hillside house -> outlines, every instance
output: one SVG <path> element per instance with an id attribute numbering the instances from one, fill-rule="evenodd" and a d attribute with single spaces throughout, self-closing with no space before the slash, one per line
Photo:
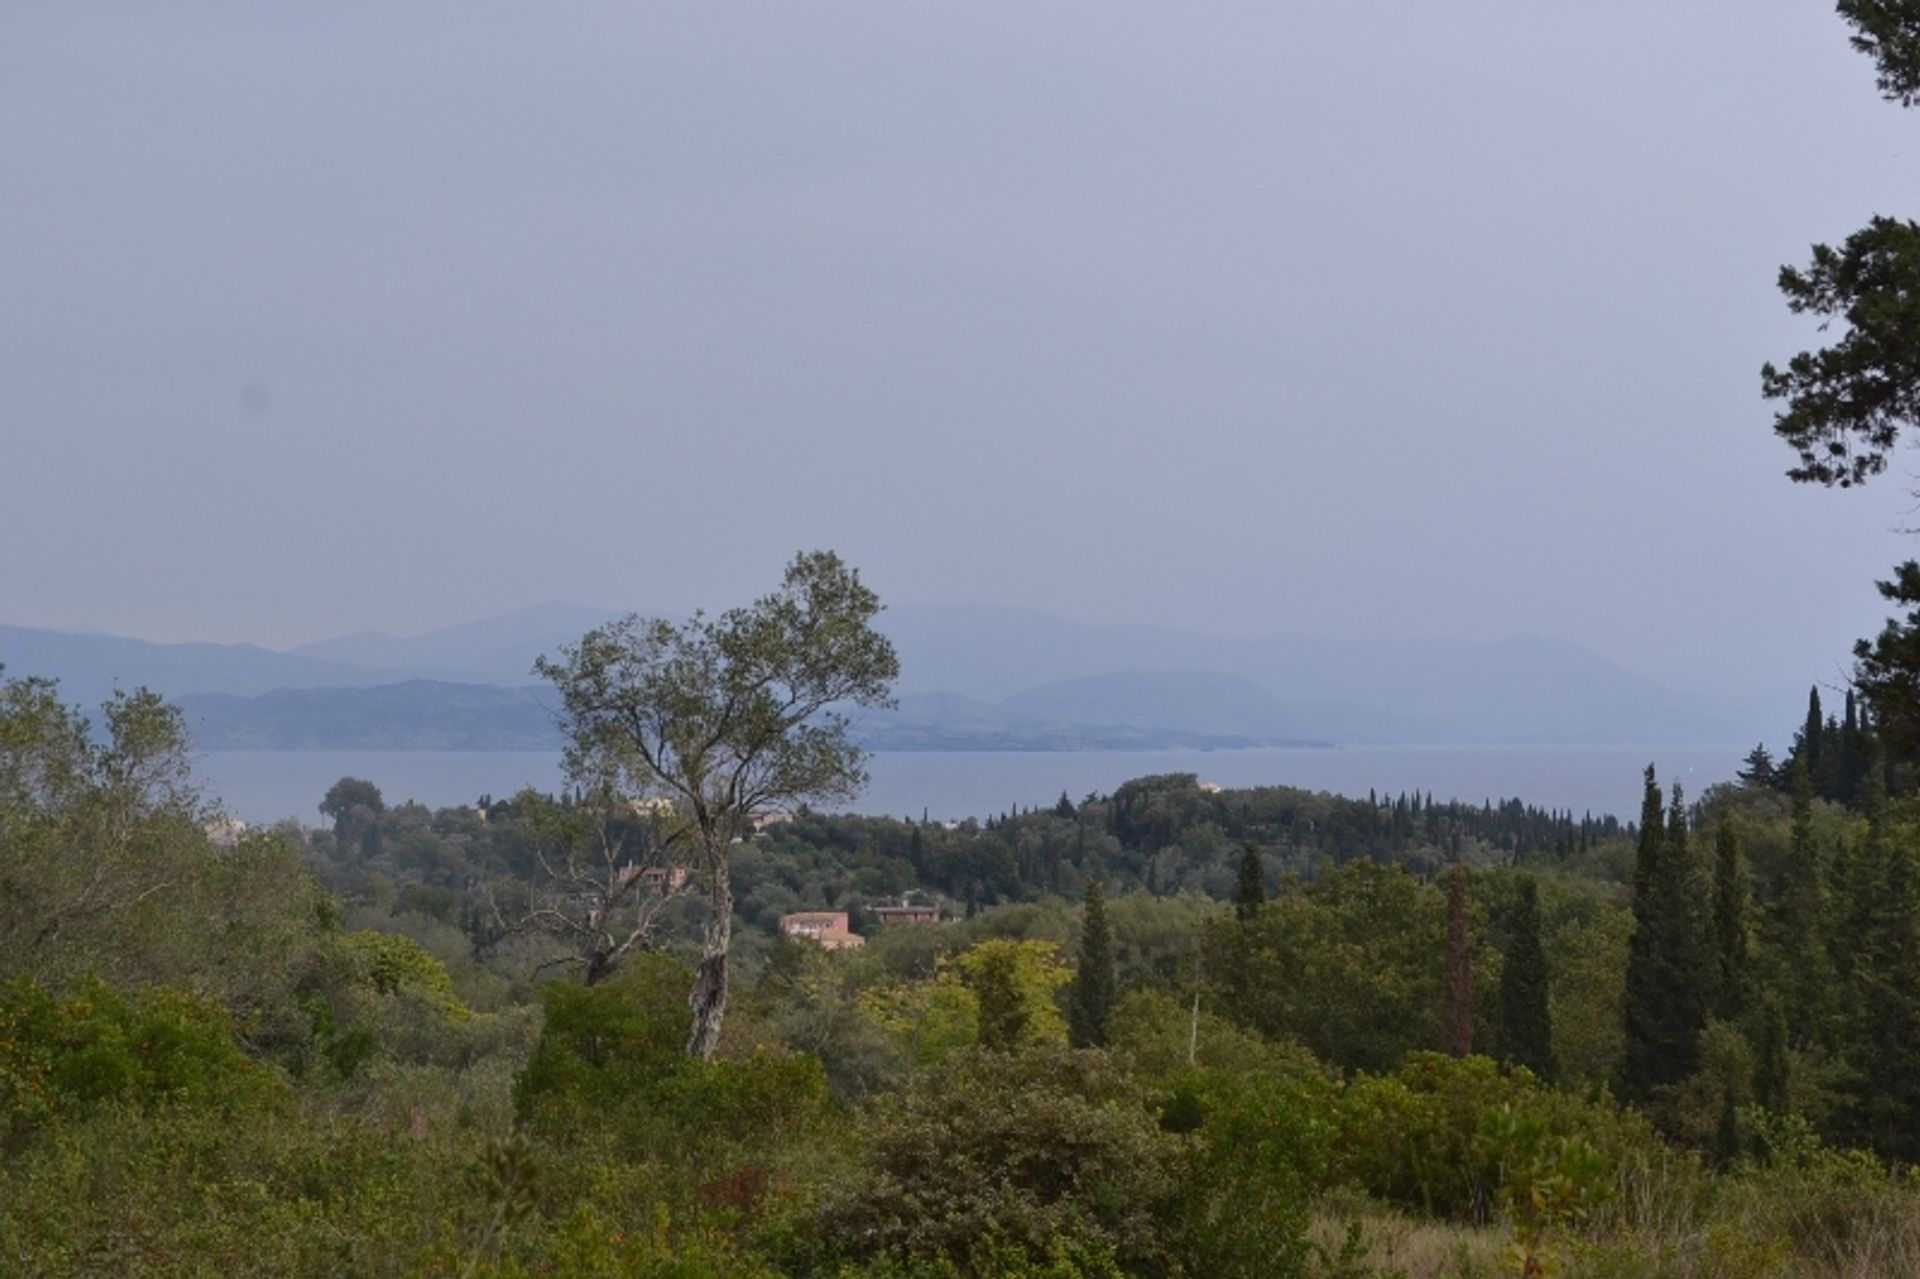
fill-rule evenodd
<path id="1" fill-rule="evenodd" d="M 843 912 L 801 912 L 784 915 L 779 920 L 779 932 L 785 938 L 814 940 L 828 950 L 857 948 L 864 945 L 864 938 L 851 932 L 848 913 Z"/>
<path id="2" fill-rule="evenodd" d="M 932 905 L 871 906 L 869 913 L 882 925 L 904 924 L 913 925 L 938 924 L 942 918 L 940 908 Z"/>
<path id="3" fill-rule="evenodd" d="M 669 893 L 679 891 L 686 883 L 690 874 L 689 868 L 682 866 L 650 866 L 641 871 L 641 878 L 648 887 L 654 891 Z"/>

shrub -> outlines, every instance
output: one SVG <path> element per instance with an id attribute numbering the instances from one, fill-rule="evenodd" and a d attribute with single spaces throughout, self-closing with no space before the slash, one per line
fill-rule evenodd
<path id="1" fill-rule="evenodd" d="M 1178 1204 L 1179 1254 L 1191 1274 L 1213 1276 L 1270 1276 L 1286 1279 L 1306 1274 L 1313 1250 L 1308 1238 L 1313 1198 L 1325 1182 L 1332 1138 L 1333 1084 L 1314 1074 L 1281 1075 L 1200 1070 L 1176 1081 L 1166 1116 L 1183 1116 L 1196 1135 Z"/>
<path id="2" fill-rule="evenodd" d="M 1177 1190 L 1183 1141 L 1159 1128 L 1136 1085 L 1103 1052 L 1035 1049 L 1011 1052 L 961 1051 L 898 1097 L 887 1098 L 863 1128 L 862 1165 L 824 1191 L 817 1219 L 819 1234 L 851 1259 L 885 1259 L 978 1272 L 990 1264 L 1005 1274 L 1012 1257 L 1040 1269 L 1067 1249 L 1082 1259 L 1110 1257 L 1127 1274 L 1159 1274 L 1170 1264 L 1167 1216 Z"/>
<path id="3" fill-rule="evenodd" d="M 162 988 L 132 1000 L 100 982 L 88 981 L 64 998 L 57 998 L 29 979 L 19 979 L 0 993 L 0 1143 L 13 1149 L 44 1124 L 116 1101 L 144 1109 L 163 1104 L 233 1104 L 275 1087 L 271 1074 L 250 1061 L 235 1044 L 228 1015 L 215 1003 L 186 992 Z"/>

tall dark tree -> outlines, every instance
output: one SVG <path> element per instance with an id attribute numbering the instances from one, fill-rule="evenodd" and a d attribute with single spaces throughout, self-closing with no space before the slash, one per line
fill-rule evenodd
<path id="1" fill-rule="evenodd" d="M 1854 689 L 1848 688 L 1845 695 L 1844 714 L 1840 725 L 1836 766 L 1838 787 L 1834 799 L 1852 807 L 1859 802 L 1870 759 L 1860 726 L 1858 701 Z"/>
<path id="2" fill-rule="evenodd" d="M 1920 100 L 1920 7 L 1911 0 L 1838 0 L 1837 11 L 1856 29 L 1850 43 L 1876 62 L 1877 86 L 1884 98 L 1907 107 Z"/>
<path id="3" fill-rule="evenodd" d="M 1623 1017 L 1626 1040 L 1621 1083 L 1627 1099 L 1645 1102 L 1661 1087 L 1684 1079 L 1694 1071 L 1705 1013 L 1705 962 L 1695 904 L 1700 896 L 1700 880 L 1687 850 L 1684 805 L 1677 786 L 1671 815 L 1662 811 L 1661 794 L 1653 768 L 1648 766 L 1634 879 L 1634 930 L 1630 940 Z"/>
<path id="4" fill-rule="evenodd" d="M 1107 1044 L 1110 1015 L 1117 1000 L 1117 986 L 1110 928 L 1105 909 L 1103 884 L 1097 875 L 1089 880 L 1084 902 L 1079 960 L 1069 1000 L 1069 1030 L 1072 1043 L 1077 1047 L 1103 1047 Z"/>
<path id="5" fill-rule="evenodd" d="M 1770 753 L 1763 743 L 1757 745 L 1747 756 L 1737 776 L 1742 785 L 1758 789 L 1770 789 L 1777 784 L 1778 770 Z"/>
<path id="6" fill-rule="evenodd" d="M 1878 735 L 1897 759 L 1910 760 L 1920 755 L 1920 562 L 1910 560 L 1896 567 L 1894 580 L 1877 583 L 1882 597 L 1905 610 L 1904 617 L 1889 618 L 1877 638 L 1856 642 L 1854 680 L 1869 710 Z"/>
<path id="7" fill-rule="evenodd" d="M 1258 915 L 1266 900 L 1264 873 L 1260 851 L 1255 843 L 1248 841 L 1243 845 L 1234 895 L 1236 916 L 1243 921 L 1250 921 Z"/>
<path id="8" fill-rule="evenodd" d="M 1904 839 L 1873 862 L 1880 870 L 1881 891 L 1858 967 L 1862 1036 L 1861 1136 L 1885 1156 L 1909 1164 L 1920 1161 L 1920 871 L 1913 848 Z M 1878 767 L 1869 779 L 1869 847 L 1885 844 Z"/>
<path id="9" fill-rule="evenodd" d="M 1810 688 L 1808 712 L 1795 744 L 1794 759 L 1805 764 L 1810 782 L 1816 780 L 1821 770 L 1824 724 L 1818 686 Z"/>
<path id="10" fill-rule="evenodd" d="M 1788 855 L 1782 889 L 1769 915 L 1772 948 L 1779 967 L 1779 982 L 1790 1045 L 1800 1048 L 1826 1044 L 1829 1037 L 1832 987 L 1830 959 L 1824 936 L 1827 913 L 1825 885 L 1812 825 L 1812 782 L 1804 759 L 1795 759 L 1792 775 L 1792 801 Z"/>
<path id="11" fill-rule="evenodd" d="M 1838 250 L 1824 244 L 1815 245 L 1807 268 L 1782 267 L 1777 282 L 1793 313 L 1816 316 L 1824 327 L 1838 321 L 1842 337 L 1821 351 L 1796 353 L 1783 370 L 1769 363 L 1762 370 L 1762 394 L 1787 404 L 1775 417 L 1775 431 L 1797 451 L 1800 464 L 1788 472 L 1794 480 L 1850 488 L 1883 471 L 1901 432 L 1912 430 L 1920 413 L 1920 357 L 1910 336 L 1920 328 L 1920 223 L 1888 217 L 1873 217 L 1866 227 L 1850 235 Z"/>
<path id="12" fill-rule="evenodd" d="M 1521 879 L 1509 929 L 1511 940 L 1503 959 L 1500 983 L 1502 1047 L 1506 1059 L 1528 1068 L 1544 1080 L 1553 1078 L 1552 1026 L 1546 956 L 1542 940 L 1537 881 L 1530 875 Z"/>
<path id="13" fill-rule="evenodd" d="M 1630 941 L 1623 1002 L 1625 1042 L 1622 1070 L 1622 1092 L 1630 1100 L 1647 1100 L 1662 1078 L 1662 991 L 1660 987 L 1656 941 L 1658 887 L 1662 879 L 1661 858 L 1664 851 L 1664 802 L 1652 764 L 1646 769 L 1633 880 L 1633 930 Z"/>
<path id="14" fill-rule="evenodd" d="M 1464 1057 L 1472 1053 L 1472 986 L 1467 903 L 1467 873 L 1464 864 L 1456 859 L 1449 874 L 1446 916 L 1446 976 L 1444 992 L 1443 1033 L 1445 1051 L 1455 1057 Z"/>
<path id="15" fill-rule="evenodd" d="M 1691 848 L 1689 812 L 1680 784 L 1675 781 L 1665 829 L 1666 846 L 1662 859 L 1669 877 L 1663 912 L 1663 943 L 1672 976 L 1668 999 L 1674 1037 L 1688 1063 L 1697 1061 L 1697 1040 L 1708 1016 L 1715 961 L 1708 908 L 1712 897 L 1711 868 Z"/>
<path id="16" fill-rule="evenodd" d="M 1722 1021 L 1735 1021 L 1744 1014 L 1748 999 L 1750 953 L 1748 912 L 1751 898 L 1748 874 L 1731 821 L 1723 814 L 1716 828 L 1712 893 L 1714 966 L 1711 989 L 1711 1012 Z"/>
<path id="17" fill-rule="evenodd" d="M 1753 1082 L 1755 1103 L 1765 1109 L 1777 1113 L 1787 1113 L 1792 1109 L 1791 1092 L 1791 1070 L 1786 1013 L 1779 1000 L 1770 997 L 1761 1009 L 1755 1043 L 1755 1059 Z"/>
<path id="18" fill-rule="evenodd" d="M 373 782 L 348 776 L 341 778 L 329 789 L 318 808 L 321 813 L 333 819 L 335 840 L 342 850 L 357 850 L 364 859 L 376 859 L 381 853 L 379 818 L 386 811 L 382 793 Z"/>
<path id="19" fill-rule="evenodd" d="M 1769 362 L 1761 371 L 1763 396 L 1785 403 L 1774 419 L 1774 430 L 1797 451 L 1800 465 L 1788 471 L 1793 480 L 1850 487 L 1884 471 L 1900 438 L 1920 423 L 1920 222 L 1876 216 L 1837 248 L 1816 243 L 1807 267 L 1783 266 L 1777 281 L 1791 311 L 1818 319 L 1820 331 L 1838 334 L 1827 347 L 1795 354 L 1782 369 Z M 1916 638 L 1917 608 L 1904 623 L 1890 622 L 1877 640 L 1856 645 L 1856 679 L 1876 721 L 1893 737 L 1899 758 L 1911 758 L 1920 741 L 1920 638 Z M 1839 0 L 1837 11 L 1853 29 L 1852 44 L 1874 61 L 1879 91 L 1887 100 L 1910 107 L 1920 98 L 1920 4 L 1912 0 Z M 1910 607 L 1920 603 L 1920 564 L 1908 560 L 1881 589 L 1888 599 Z"/>
<path id="20" fill-rule="evenodd" d="M 1861 791 L 1867 819 L 1864 832 L 1853 843 L 1843 843 L 1836 851 L 1829 883 L 1833 895 L 1830 914 L 1834 926 L 1829 951 L 1844 1000 L 1843 1021 L 1853 1022 L 1866 1013 L 1863 997 L 1868 974 L 1866 964 L 1885 905 L 1888 870 L 1886 849 L 1884 772 L 1877 764 L 1868 770 Z"/>

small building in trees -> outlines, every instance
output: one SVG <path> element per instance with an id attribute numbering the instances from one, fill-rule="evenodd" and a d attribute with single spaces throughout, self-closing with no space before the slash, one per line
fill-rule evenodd
<path id="1" fill-rule="evenodd" d="M 689 867 L 676 865 L 671 866 L 655 865 L 644 868 L 641 872 L 642 881 L 653 891 L 668 893 L 677 892 L 686 885 L 690 875 Z"/>
<path id="2" fill-rule="evenodd" d="M 848 912 L 799 912 L 783 915 L 779 921 L 779 934 L 786 938 L 811 940 L 830 950 L 857 948 L 864 945 L 864 938 L 850 930 Z"/>
<path id="3" fill-rule="evenodd" d="M 869 908 L 869 912 L 880 924 L 912 924 L 916 925 L 937 924 L 943 919 L 939 906 L 902 904 L 897 906 L 878 906 Z"/>

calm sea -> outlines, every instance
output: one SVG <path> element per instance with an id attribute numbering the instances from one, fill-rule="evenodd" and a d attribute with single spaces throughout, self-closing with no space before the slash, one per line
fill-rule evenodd
<path id="1" fill-rule="evenodd" d="M 1656 763 L 1663 783 L 1678 779 L 1691 795 L 1732 777 L 1750 747 L 1668 746 L 1618 747 L 1461 747 L 1429 746 L 1119 752 L 914 752 L 877 754 L 870 761 L 871 785 L 850 808 L 859 812 L 952 820 L 1053 803 L 1064 790 L 1077 801 L 1090 792 L 1110 792 L 1125 780 L 1155 773 L 1188 772 L 1224 786 L 1287 785 L 1357 797 L 1415 791 L 1473 803 L 1517 797 L 1535 806 L 1630 819 L 1639 813 L 1643 767 Z M 257 824 L 291 817 L 317 825 L 319 801 L 334 781 L 349 775 L 375 781 L 391 804 L 411 799 L 435 807 L 472 802 L 485 793 L 502 798 L 527 785 L 552 790 L 560 781 L 560 756 L 543 752 L 215 751 L 197 756 L 197 773 L 230 813 Z"/>

